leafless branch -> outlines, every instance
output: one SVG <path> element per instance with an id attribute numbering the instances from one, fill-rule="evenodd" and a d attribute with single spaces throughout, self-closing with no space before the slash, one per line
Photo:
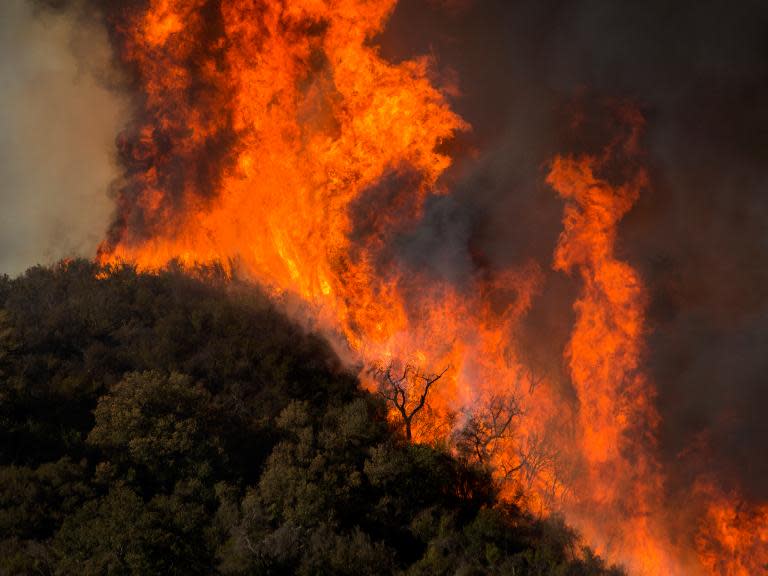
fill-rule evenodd
<path id="1" fill-rule="evenodd" d="M 423 409 L 427 402 L 427 398 L 432 387 L 448 371 L 447 367 L 441 373 L 426 375 L 413 365 L 407 364 L 403 366 L 402 371 L 396 368 L 395 363 L 391 363 L 385 367 L 374 367 L 373 372 L 374 376 L 378 383 L 378 393 L 395 408 L 402 418 L 408 442 L 412 442 L 412 423 L 415 416 Z"/>
<path id="2" fill-rule="evenodd" d="M 513 437 L 513 421 L 523 413 L 516 396 L 492 395 L 485 404 L 468 415 L 467 422 L 463 429 L 459 432 L 457 444 L 459 449 L 464 451 L 482 465 L 489 466 L 498 446 L 498 441 Z"/>

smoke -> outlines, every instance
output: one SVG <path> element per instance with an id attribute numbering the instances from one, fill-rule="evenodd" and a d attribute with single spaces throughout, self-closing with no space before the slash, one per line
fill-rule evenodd
<path id="1" fill-rule="evenodd" d="M 113 205 L 107 191 L 117 172 L 113 161 L 115 136 L 125 112 L 121 99 L 105 87 L 110 51 L 104 29 L 95 22 L 77 22 L 69 15 L 39 12 L 26 0 L 4 0 L 0 5 L 0 273 L 16 274 L 34 264 L 51 262 L 64 257 L 93 255 L 107 228 Z"/>
<path id="2" fill-rule="evenodd" d="M 695 475 L 705 473 L 726 489 L 738 488 L 754 499 L 768 498 L 768 424 L 763 412 L 768 395 L 768 234 L 768 144 L 768 9 L 760 2 L 539 2 L 470 1 L 445 3 L 402 0 L 381 40 L 385 56 L 398 61 L 414 53 L 430 53 L 444 82 L 459 82 L 454 107 L 474 128 L 458 146 L 475 152 L 453 170 L 453 197 L 432 202 L 420 227 L 410 235 L 404 259 L 422 265 L 418 257 L 435 245 L 449 247 L 456 258 L 431 260 L 445 276 L 471 258 L 476 265 L 501 266 L 534 258 L 547 268 L 559 232 L 562 207 L 543 185 L 547 162 L 555 153 L 588 153 L 605 144 L 610 135 L 598 128 L 606 109 L 586 106 L 588 102 L 624 101 L 638 106 L 647 120 L 642 145 L 651 185 L 620 227 L 620 255 L 639 268 L 650 293 L 650 329 L 646 362 L 658 391 L 662 421 L 660 447 L 672 487 L 687 488 Z M 552 271 L 527 320 L 524 340 L 546 358 L 556 358 L 567 338 L 572 298 L 561 277 Z M 453 224 L 444 227 L 447 213 Z"/>

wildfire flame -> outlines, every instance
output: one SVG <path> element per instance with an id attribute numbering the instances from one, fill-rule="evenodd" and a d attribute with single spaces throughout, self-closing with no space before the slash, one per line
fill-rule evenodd
<path id="1" fill-rule="evenodd" d="M 750 576 L 768 571 L 768 505 L 751 506 L 737 495 L 726 495 L 710 485 L 702 484 L 696 488 L 705 501 L 705 520 L 701 525 L 696 538 L 696 543 L 702 564 L 710 574 L 721 574 L 729 576 Z"/>
<path id="2" fill-rule="evenodd" d="M 640 574 L 680 573 L 671 554 L 665 548 L 657 527 L 649 523 L 649 515 L 653 513 L 653 500 L 660 493 L 661 481 L 647 454 L 649 448 L 631 437 L 634 428 L 646 427 L 646 434 L 651 433 L 658 418 L 653 405 L 654 393 L 641 371 L 645 294 L 639 276 L 631 266 L 615 258 L 617 223 L 636 201 L 647 181 L 642 171 L 626 184 L 615 188 L 595 175 L 601 160 L 590 156 L 579 159 L 557 157 L 546 181 L 567 201 L 562 232 L 555 256 L 555 268 L 568 272 L 576 268 L 583 279 L 582 294 L 574 305 L 577 317 L 566 355 L 580 404 L 578 417 L 581 449 L 587 467 L 578 482 L 584 485 L 577 491 L 581 496 L 571 508 L 579 517 L 585 509 L 588 517 L 599 510 L 602 520 L 598 527 L 588 518 L 582 520 L 583 529 L 602 550 L 618 546 L 630 554 L 630 563 Z"/>
<path id="3" fill-rule="evenodd" d="M 611 156 L 554 159 L 547 181 L 566 202 L 564 228 L 554 259 L 555 270 L 578 273 L 583 289 L 575 305 L 576 323 L 565 355 L 579 407 L 563 399 L 555 383 L 534 374 L 514 340 L 515 329 L 535 299 L 544 277 L 536 262 L 505 270 L 483 269 L 459 287 L 402 265 L 386 250 L 392 239 L 418 223 L 428 195 L 448 193 L 440 179 L 451 164 L 446 144 L 468 125 L 452 111 L 425 57 L 393 64 L 382 59 L 375 42 L 397 0 L 150 0 L 108 16 L 120 60 L 133 72 L 140 97 L 136 103 L 138 120 L 117 142 L 125 172 L 118 189 L 118 218 L 98 254 L 102 264 L 133 262 L 140 270 L 158 270 L 174 259 L 186 265 L 215 262 L 253 278 L 275 294 L 299 295 L 323 329 L 342 334 L 352 351 L 367 362 L 400 359 L 430 369 L 450 368 L 433 392 L 413 437 L 424 441 L 446 436 L 467 410 L 504 395 L 516 398 L 522 415 L 512 435 L 498 435 L 490 457 L 498 470 L 516 470 L 515 482 L 524 484 L 529 509 L 541 513 L 563 509 L 599 552 L 628 565 L 639 574 L 756 574 L 764 564 L 768 510 L 735 510 L 732 499 L 711 495 L 693 544 L 673 542 L 666 529 L 663 505 L 664 478 L 653 455 L 657 418 L 653 387 L 642 371 L 645 293 L 639 274 L 615 255 L 617 226 L 647 183 L 642 171 L 615 187 L 598 175 Z M 628 153 L 636 146 L 639 118 L 633 117 L 631 135 L 622 143 Z M 507 484 L 510 497 L 518 487 Z"/>

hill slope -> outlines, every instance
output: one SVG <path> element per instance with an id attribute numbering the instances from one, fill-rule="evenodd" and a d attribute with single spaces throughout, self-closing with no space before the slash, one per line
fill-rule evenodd
<path id="1" fill-rule="evenodd" d="M 513 507 L 497 502 L 491 478 L 436 447 L 408 444 L 388 427 L 382 402 L 362 390 L 321 338 L 304 332 L 278 312 L 256 289 L 226 283 L 212 270 L 203 281 L 172 271 L 151 277 L 123 267 L 106 276 L 88 262 L 78 261 L 49 268 L 34 268 L 18 279 L 0 278 L 0 574 L 392 574 L 452 574 L 587 575 L 618 574 L 580 546 L 574 534 L 559 521 L 534 521 Z"/>

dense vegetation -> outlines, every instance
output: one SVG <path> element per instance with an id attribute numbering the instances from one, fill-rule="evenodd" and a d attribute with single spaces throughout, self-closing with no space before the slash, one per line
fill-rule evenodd
<path id="1" fill-rule="evenodd" d="M 559 521 L 534 521 L 510 505 L 498 503 L 489 475 L 437 447 L 410 444 L 387 424 L 383 402 L 361 390 L 321 338 L 304 332 L 279 313 L 255 289 L 224 282 L 215 270 L 200 273 L 205 281 L 175 271 L 143 276 L 126 267 L 105 275 L 89 262 L 77 261 L 50 268 L 34 268 L 18 279 L 0 278 L 0 574 L 352 574 L 437 574 L 594 575 L 614 573 L 579 545 L 573 533 Z"/>

